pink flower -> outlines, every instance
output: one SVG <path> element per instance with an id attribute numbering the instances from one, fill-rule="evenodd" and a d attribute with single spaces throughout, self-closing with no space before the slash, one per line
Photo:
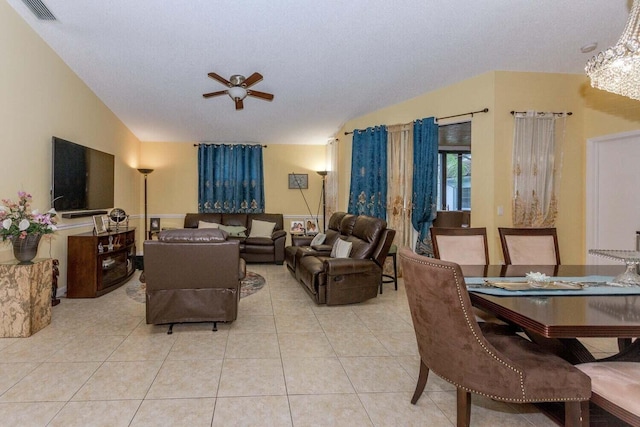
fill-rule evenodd
<path id="1" fill-rule="evenodd" d="M 57 214 L 53 208 L 43 215 L 37 210 L 31 210 L 30 205 L 32 196 L 21 190 L 18 194 L 19 198 L 17 204 L 8 199 L 2 199 L 3 206 L 0 206 L 0 237 L 2 240 L 13 239 L 23 239 L 30 235 L 36 235 L 49 234 L 57 231 L 55 218 Z"/>

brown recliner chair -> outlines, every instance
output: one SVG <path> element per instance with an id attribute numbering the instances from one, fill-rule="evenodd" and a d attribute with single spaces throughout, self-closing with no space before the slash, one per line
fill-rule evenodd
<path id="1" fill-rule="evenodd" d="M 314 254 L 322 254 L 329 255 L 336 240 L 342 235 L 346 237 L 352 233 L 357 216 L 343 212 L 334 212 L 330 218 L 325 233 L 326 237 L 323 243 L 312 248 L 309 247 L 310 240 L 308 236 L 304 236 L 299 238 L 292 236 L 292 245 L 285 248 L 285 261 L 288 268 L 295 277 L 296 274 L 296 263 L 301 257 L 309 254 L 311 248 Z"/>
<path id="2" fill-rule="evenodd" d="M 471 401 L 470 393 L 480 394 L 496 400 L 515 403 L 538 402 L 565 402 L 565 426 L 589 426 L 589 399 L 591 395 L 591 379 L 566 361 L 543 350 L 535 344 L 517 335 L 506 332 L 504 326 L 485 323 L 482 328 L 475 320 L 463 275 L 458 264 L 420 256 L 405 247 L 399 253 L 404 273 L 404 281 L 417 340 L 421 363 L 419 377 L 412 403 L 416 402 L 421 395 L 426 385 L 429 369 L 457 387 L 457 426 L 469 426 Z"/>
<path id="3" fill-rule="evenodd" d="M 295 276 L 314 301 L 319 304 L 335 305 L 357 303 L 376 297 L 382 278 L 382 267 L 395 236 L 395 230 L 386 228 L 386 220 L 363 215 L 357 216 L 347 214 L 342 217 L 339 229 L 330 228 L 327 232 L 327 242 L 342 240 L 351 244 L 351 250 L 347 258 L 331 257 L 332 244 L 301 248 L 295 255 Z"/>
<path id="4" fill-rule="evenodd" d="M 179 229 L 162 231 L 157 241 L 150 240 L 144 241 L 144 255 L 146 290 L 146 324 L 169 324 L 168 334 L 171 335 L 174 323 L 199 322 L 213 322 L 213 330 L 217 331 L 217 322 L 228 322 L 236 320 L 240 295 L 241 281 L 245 274 L 245 262 L 240 256 L 238 241 L 226 241 L 227 233 L 217 229 Z"/>

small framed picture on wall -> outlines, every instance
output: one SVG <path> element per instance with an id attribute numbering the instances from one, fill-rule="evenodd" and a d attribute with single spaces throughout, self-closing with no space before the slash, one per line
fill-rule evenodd
<path id="1" fill-rule="evenodd" d="M 150 231 L 160 231 L 160 218 L 150 218 Z"/>
<path id="2" fill-rule="evenodd" d="M 308 189 L 308 174 L 289 174 L 288 185 L 288 189 Z"/>

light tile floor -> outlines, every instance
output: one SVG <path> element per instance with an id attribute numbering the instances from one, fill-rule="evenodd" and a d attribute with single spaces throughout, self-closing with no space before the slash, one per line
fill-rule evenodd
<path id="1" fill-rule="evenodd" d="M 166 335 L 166 327 L 145 325 L 145 306 L 127 297 L 124 286 L 97 299 L 65 299 L 53 309 L 53 323 L 30 338 L 0 338 L 0 425 L 17 426 L 363 426 L 455 426 L 455 388 L 431 374 L 425 392 L 416 406 L 409 403 L 418 375 L 419 359 L 402 280 L 397 291 L 387 284 L 383 295 L 361 304 L 333 307 L 315 305 L 283 265 L 249 265 L 249 269 L 266 277 L 267 285 L 259 292 L 241 300 L 238 320 L 230 324 L 219 324 L 218 332 L 210 332 L 211 324 L 176 325 L 173 335 Z M 511 405 L 473 396 L 472 425 L 477 426 L 551 426 L 555 424 L 531 405 Z M 590 340 L 587 344 L 594 353 L 602 355 L 615 351 L 614 340 Z"/>

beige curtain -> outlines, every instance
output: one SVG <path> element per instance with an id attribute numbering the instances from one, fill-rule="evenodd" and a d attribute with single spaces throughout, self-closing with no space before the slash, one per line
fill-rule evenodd
<path id="1" fill-rule="evenodd" d="M 394 242 L 398 247 L 406 246 L 413 247 L 412 234 L 413 228 L 411 222 L 413 158 L 413 123 L 387 126 L 388 136 L 387 169 L 388 178 L 387 199 L 387 219 L 388 227 L 397 231 Z M 398 265 L 398 276 L 402 275 Z"/>
<path id="2" fill-rule="evenodd" d="M 514 118 L 513 177 L 513 226 L 518 227 L 530 227 L 535 228 L 554 227 L 558 212 L 558 193 L 562 164 L 564 131 L 566 119 L 566 114 L 534 112 L 530 111 L 524 113 L 515 113 Z"/>

